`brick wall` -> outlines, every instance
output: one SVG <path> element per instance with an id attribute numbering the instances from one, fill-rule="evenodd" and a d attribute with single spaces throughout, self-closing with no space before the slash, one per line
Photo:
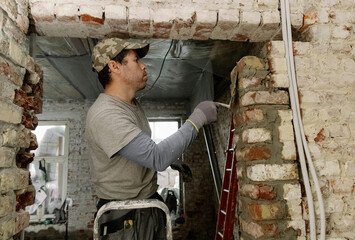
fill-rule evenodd
<path id="1" fill-rule="evenodd" d="M 252 56 L 246 56 L 239 61 L 231 73 L 232 81 L 237 83 L 238 97 L 233 108 L 233 119 L 235 126 L 234 141 L 236 145 L 236 151 L 239 188 L 238 198 L 237 217 L 235 225 L 235 232 L 239 229 L 241 238 L 246 239 L 272 238 L 295 239 L 299 236 L 305 236 L 305 222 L 302 218 L 301 197 L 301 188 L 299 181 L 298 165 L 296 161 L 296 152 L 293 134 L 292 122 L 292 113 L 289 106 L 289 99 L 287 86 L 279 84 L 273 81 L 275 73 L 264 59 Z"/>
<path id="2" fill-rule="evenodd" d="M 354 185 L 355 181 L 354 162 L 354 139 L 353 135 L 354 123 L 353 107 L 354 103 L 353 92 L 355 87 L 354 55 L 349 50 L 351 37 L 346 37 L 340 44 L 339 40 L 333 36 L 329 41 L 323 41 L 327 38 L 321 38 L 316 34 L 317 38 L 311 38 L 309 42 L 293 42 L 293 48 L 296 68 L 303 125 L 313 161 L 319 180 L 325 206 L 326 224 L 326 231 L 327 239 L 352 239 L 354 232 L 353 228 L 354 222 Z M 283 88 L 288 87 L 284 47 L 282 42 L 270 42 L 265 49 L 264 53 L 267 57 L 271 75 L 270 74 L 271 83 L 274 87 Z M 289 114 L 281 114 L 280 139 L 286 149 L 281 154 L 287 154 L 289 159 L 295 159 L 292 131 L 288 128 L 292 122 L 286 123 L 291 119 Z M 302 198 L 303 218 L 308 222 L 308 210 L 306 197 L 303 193 Z M 320 228 L 319 210 L 314 188 L 312 187 L 316 210 L 318 232 Z M 301 212 L 299 206 L 294 204 L 300 200 L 289 202 L 287 207 L 293 211 Z M 327 26 L 322 26 L 330 29 L 334 33 L 337 25 L 327 21 Z M 310 28 L 318 28 L 311 24 Z M 306 33 L 313 30 L 305 29 Z"/>
<path id="3" fill-rule="evenodd" d="M 353 239 L 355 235 L 355 197 L 354 193 L 355 175 L 355 121 L 354 106 L 355 100 L 354 96 L 355 86 L 355 52 L 354 48 L 355 40 L 354 34 L 355 12 L 354 1 L 314 1 L 305 8 L 304 25 L 302 32 L 303 38 L 310 42 L 306 43 L 295 42 L 294 46 L 295 62 L 297 71 L 299 91 L 304 128 L 315 167 L 318 174 L 324 201 L 326 214 L 327 234 L 328 239 Z"/>
<path id="4" fill-rule="evenodd" d="M 174 239 L 180 240 L 187 239 L 195 240 L 202 239 L 214 239 L 216 220 L 216 197 L 214 185 L 209 161 L 206 146 L 203 135 L 201 131 L 189 150 L 184 156 L 184 161 L 190 166 L 192 173 L 192 181 L 184 184 L 185 204 L 185 224 L 181 225 L 178 234 L 175 234 Z"/>
<path id="5" fill-rule="evenodd" d="M 145 0 L 131 1 L 125 1 L 103 0 L 99 2 L 91 0 L 90 1 L 70 0 L 62 1 L 30 0 L 31 14 L 35 22 L 37 32 L 42 35 L 52 36 L 89 37 L 101 38 L 108 34 L 122 37 L 155 38 L 188 39 L 206 40 L 210 39 L 226 39 L 236 41 L 267 41 L 280 31 L 280 14 L 278 8 L 278 0 L 218 0 L 149 1 Z M 294 1 L 292 9 L 292 24 L 298 27 L 302 26 L 302 17 L 303 1 Z"/>
<path id="6" fill-rule="evenodd" d="M 30 132 L 37 127 L 37 117 L 34 115 L 42 112 L 42 72 L 30 56 L 26 48 L 26 35 L 29 24 L 27 8 L 27 1 L 2 1 L 0 5 L 0 194 L 0 239 L 8 239 L 15 235 L 28 226 L 29 222 L 29 214 L 23 210 L 28 205 L 34 204 L 35 188 L 31 185 L 27 168 L 28 164 L 33 160 L 33 154 L 28 152 L 37 148 L 37 144 L 36 137 Z"/>

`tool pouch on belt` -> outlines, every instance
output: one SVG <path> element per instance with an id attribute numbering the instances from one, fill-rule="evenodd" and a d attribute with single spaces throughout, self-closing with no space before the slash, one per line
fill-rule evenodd
<path id="1" fill-rule="evenodd" d="M 101 232 L 105 235 L 100 238 L 103 240 L 166 240 L 165 216 L 163 211 L 157 208 L 144 208 L 142 209 L 138 209 L 132 210 L 120 218 L 109 221 L 101 225 Z M 113 214 L 118 211 L 111 211 L 107 214 Z"/>

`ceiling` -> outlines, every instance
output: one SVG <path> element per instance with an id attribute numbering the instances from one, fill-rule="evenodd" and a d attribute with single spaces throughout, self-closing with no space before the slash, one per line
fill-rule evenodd
<path id="1" fill-rule="evenodd" d="M 146 57 L 141 60 L 147 65 L 148 82 L 146 88 L 137 94 L 138 96 L 148 100 L 189 100 L 193 94 L 196 94 L 196 90 L 205 91 L 200 89 L 203 86 L 216 86 L 216 81 L 229 81 L 229 75 L 238 60 L 249 52 L 252 45 L 248 43 L 225 41 L 203 41 L 189 40 L 152 39 L 148 40 L 140 40 L 150 43 L 150 49 Z M 92 71 L 92 68 L 90 56 L 93 46 L 97 43 L 97 39 L 69 38 L 65 37 L 61 38 L 38 36 L 33 33 L 30 37 L 30 53 L 41 67 L 44 73 L 44 81 L 43 86 L 45 99 L 63 100 L 68 99 L 95 99 L 98 95 L 103 90 L 97 78 L 97 74 Z M 207 81 L 212 81 L 212 84 L 207 84 Z M 213 92 L 214 89 L 208 89 Z"/>

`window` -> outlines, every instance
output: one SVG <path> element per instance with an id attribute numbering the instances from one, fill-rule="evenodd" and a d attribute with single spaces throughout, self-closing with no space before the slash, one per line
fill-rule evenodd
<path id="1" fill-rule="evenodd" d="M 36 198 L 35 202 L 32 206 L 28 206 L 26 209 L 30 214 L 30 222 L 41 222 L 47 219 L 51 219 L 55 217 L 54 213 L 54 209 L 60 209 L 66 198 L 67 185 L 68 149 L 68 144 L 69 136 L 68 127 L 66 122 L 50 121 L 40 121 L 34 133 L 37 137 L 38 147 L 35 151 L 31 151 L 36 154 L 34 160 L 29 166 L 29 169 L 31 176 L 32 183 L 36 190 Z"/>
<path id="2" fill-rule="evenodd" d="M 158 143 L 171 135 L 177 131 L 179 127 L 179 122 L 176 120 L 171 121 L 167 120 L 163 121 L 159 120 L 159 121 L 150 120 L 149 123 L 152 133 L 152 140 L 157 143 Z M 158 173 L 158 183 L 159 187 L 158 192 L 162 191 L 162 189 L 167 188 L 174 188 L 179 189 L 179 172 L 168 167 L 165 171 L 159 172 Z"/>
<path id="3" fill-rule="evenodd" d="M 180 188 L 180 175 L 178 171 L 174 170 L 169 166 L 165 171 L 158 172 L 158 186 L 159 184 L 158 193 L 162 196 L 168 207 L 170 211 L 173 226 L 175 226 L 176 219 L 180 216 L 182 208 L 181 201 L 182 198 Z M 179 127 L 179 120 L 149 120 L 150 127 L 152 132 L 152 140 L 158 143 L 171 135 L 177 131 Z"/>

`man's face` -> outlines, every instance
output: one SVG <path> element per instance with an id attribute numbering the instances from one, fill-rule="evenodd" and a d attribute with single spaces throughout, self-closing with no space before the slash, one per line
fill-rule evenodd
<path id="1" fill-rule="evenodd" d="M 122 61 L 122 73 L 127 84 L 128 84 L 137 91 L 138 91 L 145 88 L 148 79 L 145 69 L 146 71 L 146 65 L 141 62 L 135 50 L 129 50 L 126 55 Z"/>

